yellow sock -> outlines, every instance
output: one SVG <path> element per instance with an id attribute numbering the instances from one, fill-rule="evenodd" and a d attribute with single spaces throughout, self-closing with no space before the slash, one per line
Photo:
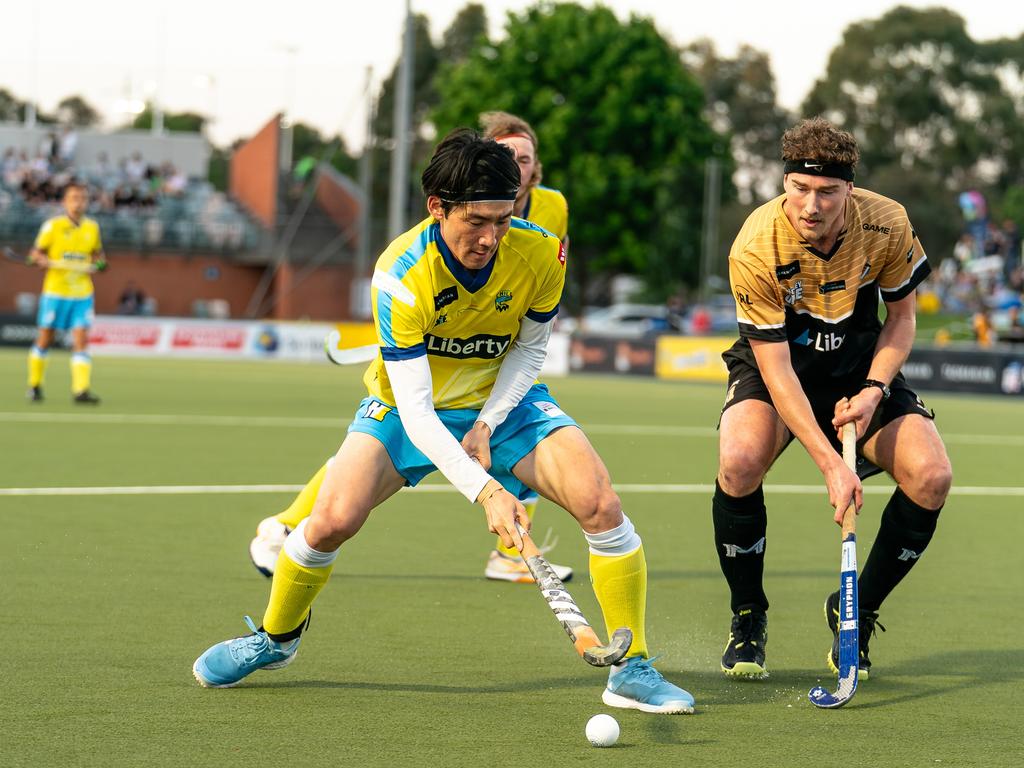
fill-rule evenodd
<path id="1" fill-rule="evenodd" d="M 502 543 L 500 537 L 497 538 L 496 550 L 505 555 L 512 557 L 520 557 L 519 551 L 514 547 L 505 547 Z M 525 505 L 526 511 L 531 521 L 533 521 L 537 506 L 537 501 L 533 501 Z"/>
<path id="2" fill-rule="evenodd" d="M 76 352 L 71 355 L 71 378 L 72 382 L 71 387 L 73 394 L 78 394 L 89 389 L 90 385 L 92 367 L 91 358 L 87 353 Z"/>
<path id="3" fill-rule="evenodd" d="M 647 583 L 647 570 L 643 546 L 628 555 L 608 556 L 591 554 L 589 559 L 591 582 L 604 616 L 608 638 L 618 627 L 627 627 L 633 631 L 633 640 L 627 657 L 648 655 L 645 632 L 645 614 Z"/>
<path id="4" fill-rule="evenodd" d="M 276 519 L 291 530 L 295 529 L 302 520 L 308 517 L 311 513 L 327 469 L 326 462 L 307 483 L 286 510 L 276 515 Z"/>
<path id="5" fill-rule="evenodd" d="M 43 384 L 48 361 L 47 350 L 42 350 L 35 346 L 33 346 L 28 357 L 28 387 L 39 387 Z"/>
<path id="6" fill-rule="evenodd" d="M 283 548 L 275 566 L 270 599 L 263 621 L 263 627 L 268 633 L 279 635 L 288 633 L 300 627 L 308 616 L 311 604 L 328 579 L 333 568 L 333 564 L 319 568 L 310 568 L 296 564 Z"/>

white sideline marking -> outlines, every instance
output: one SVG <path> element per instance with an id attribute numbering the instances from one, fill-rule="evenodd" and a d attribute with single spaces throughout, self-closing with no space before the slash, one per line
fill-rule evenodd
<path id="1" fill-rule="evenodd" d="M 296 493 L 305 486 L 297 484 L 265 484 L 257 485 L 112 486 L 80 487 L 20 487 L 0 488 L 0 496 L 105 496 L 128 495 L 170 495 Z M 713 484 L 614 484 L 615 491 L 623 493 L 675 494 L 706 494 L 710 496 L 714 491 Z M 949 493 L 955 496 L 1024 496 L 1024 487 L 982 486 L 954 486 Z M 769 484 L 765 486 L 766 493 L 800 495 L 827 495 L 824 485 Z M 455 488 L 447 484 L 431 483 L 405 490 L 414 493 L 457 493 Z M 868 485 L 863 488 L 866 495 L 890 495 L 893 491 L 893 486 Z"/>
<path id="2" fill-rule="evenodd" d="M 98 424 L 249 427 L 310 428 L 344 429 L 352 418 L 349 413 L 333 417 L 231 416 L 192 414 L 188 415 L 166 414 L 104 414 L 0 412 L 0 422 L 23 423 Z M 614 435 L 701 437 L 717 437 L 719 431 L 710 426 L 635 425 L 621 424 L 593 424 L 581 423 L 582 429 L 591 434 Z M 1002 435 L 940 432 L 945 443 L 970 445 L 999 445 L 1024 447 L 1024 435 Z"/>

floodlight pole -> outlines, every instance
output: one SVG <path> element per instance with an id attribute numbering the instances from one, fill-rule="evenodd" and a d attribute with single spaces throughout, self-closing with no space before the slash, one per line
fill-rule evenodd
<path id="1" fill-rule="evenodd" d="M 396 237 L 406 229 L 409 185 L 410 134 L 414 46 L 414 28 L 410 0 L 406 0 L 406 11 L 403 44 L 397 81 L 394 110 L 394 146 L 391 161 L 388 226 L 388 239 Z"/>
<path id="2" fill-rule="evenodd" d="M 721 161 L 715 157 L 708 157 L 705 162 L 702 238 L 702 250 L 698 291 L 699 298 L 706 301 L 710 294 L 710 279 L 713 271 L 718 248 L 719 217 L 721 197 Z"/>

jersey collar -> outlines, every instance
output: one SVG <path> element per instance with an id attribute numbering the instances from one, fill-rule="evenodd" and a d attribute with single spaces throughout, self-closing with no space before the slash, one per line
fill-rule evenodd
<path id="1" fill-rule="evenodd" d="M 441 236 L 439 223 L 432 224 L 434 231 L 433 239 L 436 244 L 446 266 L 454 278 L 470 293 L 475 293 L 487 283 L 492 272 L 498 253 L 482 268 L 475 271 L 467 269 L 456 259 Z"/>

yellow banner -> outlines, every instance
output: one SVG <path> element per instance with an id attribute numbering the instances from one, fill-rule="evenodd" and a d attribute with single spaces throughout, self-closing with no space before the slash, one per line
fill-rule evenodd
<path id="1" fill-rule="evenodd" d="M 663 379 L 721 382 L 727 381 L 727 369 L 720 355 L 736 341 L 734 337 L 696 337 L 660 336 L 657 340 L 655 370 L 656 376 Z"/>
<path id="2" fill-rule="evenodd" d="M 373 323 L 367 322 L 342 322 L 335 325 L 340 335 L 339 349 L 349 349 L 367 345 L 378 344 Z"/>

